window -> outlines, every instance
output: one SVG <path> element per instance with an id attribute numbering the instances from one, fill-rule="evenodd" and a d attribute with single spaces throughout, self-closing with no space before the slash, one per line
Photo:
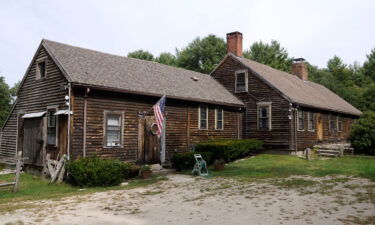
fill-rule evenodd
<path id="1" fill-rule="evenodd" d="M 328 116 L 329 126 L 329 130 L 332 131 L 337 131 L 337 117 L 336 119 L 333 115 L 329 114 Z"/>
<path id="2" fill-rule="evenodd" d="M 343 128 L 343 124 L 340 116 L 337 116 L 337 127 L 339 132 L 341 132 Z"/>
<path id="3" fill-rule="evenodd" d="M 298 118 L 297 122 L 298 124 L 298 129 L 299 131 L 303 131 L 304 129 L 304 112 L 302 110 L 298 110 L 297 112 Z"/>
<path id="4" fill-rule="evenodd" d="M 56 146 L 56 141 L 57 135 L 56 137 L 57 125 L 56 127 L 57 121 L 57 116 L 55 115 L 56 109 L 48 109 L 47 112 L 47 145 L 51 145 Z"/>
<path id="5" fill-rule="evenodd" d="M 36 79 L 38 79 L 45 78 L 46 76 L 47 71 L 46 70 L 46 59 L 41 59 L 38 61 L 37 62 L 36 75 Z"/>
<path id="6" fill-rule="evenodd" d="M 247 71 L 245 70 L 240 70 L 235 72 L 235 92 L 238 93 L 243 92 L 247 92 L 248 90 L 248 86 L 247 82 L 248 78 Z"/>
<path id="7" fill-rule="evenodd" d="M 315 131 L 315 114 L 312 112 L 308 112 L 308 130 L 311 131 Z"/>
<path id="8" fill-rule="evenodd" d="M 122 145 L 122 114 L 120 113 L 105 113 L 106 117 L 105 135 L 106 139 L 106 146 L 109 147 L 121 147 Z"/>
<path id="9" fill-rule="evenodd" d="M 206 106 L 200 106 L 199 109 L 199 129 L 208 129 L 208 107 Z"/>
<path id="10" fill-rule="evenodd" d="M 261 130 L 271 130 L 271 103 L 263 102 L 259 102 L 261 103 L 257 103 L 258 115 L 258 129 Z"/>
<path id="11" fill-rule="evenodd" d="M 224 117 L 223 115 L 224 113 L 222 108 L 216 108 L 215 111 L 215 129 L 219 130 L 223 130 L 223 119 L 224 121 L 223 117 Z"/>

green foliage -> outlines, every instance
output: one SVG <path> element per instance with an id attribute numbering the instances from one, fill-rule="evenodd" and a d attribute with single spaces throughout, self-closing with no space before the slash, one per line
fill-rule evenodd
<path id="1" fill-rule="evenodd" d="M 271 44 L 261 42 L 263 41 L 256 42 L 251 45 L 249 50 L 244 50 L 244 57 L 272 67 L 283 71 L 290 72 L 291 68 L 292 60 L 289 56 L 286 49 L 282 47 L 278 41 L 272 39 Z"/>
<path id="2" fill-rule="evenodd" d="M 129 179 L 137 177 L 139 173 L 139 167 L 132 163 L 123 163 L 123 176 L 125 179 Z"/>
<path id="3" fill-rule="evenodd" d="M 351 130 L 350 137 L 351 143 L 354 149 L 355 153 L 358 153 L 371 155 L 375 155 L 375 112 L 371 111 L 368 111 L 363 114 L 361 118 L 357 120 L 357 122 L 353 125 Z"/>
<path id="4" fill-rule="evenodd" d="M 370 78 L 374 81 L 375 81 L 375 48 L 373 48 L 370 53 L 371 54 L 367 55 L 367 59 L 365 63 L 364 61 L 363 67 L 363 71 L 364 75 Z"/>
<path id="5" fill-rule="evenodd" d="M 142 59 L 140 60 L 154 61 L 154 57 L 153 54 L 147 51 L 141 49 L 128 53 L 127 57 L 131 58 Z"/>
<path id="6" fill-rule="evenodd" d="M 167 65 L 173 66 L 177 66 L 177 59 L 175 55 L 174 57 L 174 55 L 170 53 L 169 53 L 166 52 L 162 53 L 156 58 L 155 59 L 156 62 L 161 63 Z"/>
<path id="7" fill-rule="evenodd" d="M 172 163 L 174 167 L 177 171 L 188 170 L 192 170 L 196 162 L 194 156 L 194 154 L 200 154 L 207 164 L 208 165 L 210 165 L 212 162 L 212 153 L 206 152 L 186 152 L 184 153 L 178 153 L 174 154 L 171 160 Z"/>
<path id="8" fill-rule="evenodd" d="M 248 139 L 242 139 L 244 140 L 239 139 L 223 140 L 216 139 L 198 143 L 196 147 L 196 151 L 201 152 L 208 152 L 212 153 L 214 159 L 222 159 L 228 162 L 232 161 L 236 159 L 242 158 L 251 154 L 255 154 L 262 146 L 262 142 L 258 140 Z"/>
<path id="9" fill-rule="evenodd" d="M 91 187 L 102 186 L 112 186 L 120 184 L 123 178 L 124 174 L 124 166 L 122 162 L 118 160 L 110 159 L 103 159 L 96 156 L 91 157 L 83 158 L 70 162 L 67 166 L 67 170 L 69 175 L 69 182 L 74 185 L 79 186 Z"/>
<path id="10" fill-rule="evenodd" d="M 3 124 L 9 113 L 9 111 L 11 107 L 12 98 L 11 97 L 11 93 L 9 87 L 5 82 L 5 78 L 0 76 L 0 126 L 1 128 Z"/>
<path id="11" fill-rule="evenodd" d="M 202 39 L 198 37 L 190 43 L 186 47 L 179 51 L 177 49 L 177 66 L 190 70 L 208 74 L 213 70 L 218 63 L 222 60 L 226 53 L 226 44 L 224 40 L 214 35 L 209 35 L 203 38 Z"/>

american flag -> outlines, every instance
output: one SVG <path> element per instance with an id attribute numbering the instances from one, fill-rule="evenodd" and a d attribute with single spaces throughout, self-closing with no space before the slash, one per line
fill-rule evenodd
<path id="1" fill-rule="evenodd" d="M 165 95 L 153 106 L 154 116 L 155 114 L 156 123 L 158 128 L 157 132 L 157 136 L 160 137 L 162 133 L 164 117 L 165 109 L 166 97 Z"/>

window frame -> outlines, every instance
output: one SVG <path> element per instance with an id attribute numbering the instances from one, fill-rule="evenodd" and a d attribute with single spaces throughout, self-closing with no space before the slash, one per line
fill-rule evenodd
<path id="1" fill-rule="evenodd" d="M 337 126 L 338 124 L 337 115 L 336 118 L 333 117 L 336 117 L 332 114 L 328 114 L 329 130 L 331 132 L 336 132 L 338 131 L 338 127 Z M 333 128 L 332 126 L 333 124 Z"/>
<path id="2" fill-rule="evenodd" d="M 340 116 L 338 115 L 336 116 L 337 120 L 337 132 L 342 132 L 343 128 L 343 122 Z"/>
<path id="3" fill-rule="evenodd" d="M 208 106 L 206 105 L 199 105 L 198 108 L 198 129 L 201 130 L 208 130 L 208 115 L 209 111 L 208 110 Z M 206 109 L 206 128 L 202 128 L 201 125 L 201 108 L 202 108 L 205 107 Z"/>
<path id="4" fill-rule="evenodd" d="M 272 102 L 258 102 L 257 105 L 257 130 L 260 131 L 271 131 L 272 129 Z M 268 128 L 261 128 L 260 125 L 260 109 L 263 108 L 267 108 L 268 112 Z"/>
<path id="5" fill-rule="evenodd" d="M 313 132 L 315 132 L 316 128 L 314 127 L 316 126 L 315 113 L 310 111 L 308 113 L 308 131 Z M 312 122 L 312 127 L 310 127 L 310 122 Z"/>
<path id="6" fill-rule="evenodd" d="M 241 93 L 248 92 L 248 70 L 244 69 L 240 70 L 236 70 L 235 73 L 235 93 Z M 243 73 L 245 74 L 245 90 L 237 90 L 237 80 L 238 74 L 240 74 Z"/>
<path id="7" fill-rule="evenodd" d="M 124 112 L 122 111 L 104 111 L 103 120 L 103 148 L 112 148 L 114 149 L 123 148 L 124 144 L 124 121 L 125 121 Z M 108 123 L 108 116 L 110 115 L 115 115 L 120 116 L 120 145 L 116 146 L 109 146 L 108 143 L 107 127 Z"/>
<path id="8" fill-rule="evenodd" d="M 304 121 L 305 117 L 304 113 L 305 114 L 303 110 L 297 110 L 297 131 L 305 131 L 305 126 Z M 300 118 L 301 120 L 300 115 L 300 113 L 302 113 L 302 122 L 303 120 L 302 125 L 302 129 L 300 129 Z"/>
<path id="9" fill-rule="evenodd" d="M 37 60 L 36 61 L 36 80 L 45 79 L 47 78 L 47 68 L 48 62 L 47 57 L 42 57 L 44 58 L 41 58 Z M 42 78 L 40 71 L 41 73 L 40 69 L 39 64 L 42 64 L 40 63 L 44 63 L 44 75 Z"/>
<path id="10" fill-rule="evenodd" d="M 46 145 L 49 146 L 57 147 L 58 145 L 58 117 L 57 115 L 53 115 L 55 116 L 55 139 L 54 144 L 49 144 L 48 141 L 49 127 L 50 129 L 49 118 L 49 113 L 50 111 L 54 111 L 55 114 L 58 110 L 58 106 L 56 105 L 52 105 L 54 106 L 47 106 L 46 115 Z"/>
<path id="11" fill-rule="evenodd" d="M 224 109 L 222 108 L 215 108 L 215 130 L 224 130 Z M 221 110 L 222 115 L 221 117 L 222 127 L 220 128 L 218 128 L 218 111 Z"/>

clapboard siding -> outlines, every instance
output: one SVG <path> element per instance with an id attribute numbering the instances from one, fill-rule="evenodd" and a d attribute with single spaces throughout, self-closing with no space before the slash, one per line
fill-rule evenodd
<path id="1" fill-rule="evenodd" d="M 117 158 L 126 161 L 133 161 L 137 160 L 138 146 L 138 113 L 149 111 L 148 116 L 153 114 L 151 108 L 160 98 L 135 95 L 107 92 L 96 90 L 92 90 L 86 99 L 87 103 L 86 149 L 86 155 L 96 154 L 108 158 Z M 198 103 L 176 100 L 167 98 L 166 109 L 167 116 L 166 135 L 166 155 L 167 159 L 177 152 L 184 152 L 189 150 L 190 146 L 202 140 L 213 138 L 237 138 L 238 120 L 238 113 L 235 109 L 225 108 L 224 115 L 224 130 L 215 130 L 214 125 L 214 109 L 218 106 L 209 105 L 209 128 L 206 130 L 198 130 Z M 109 148 L 103 147 L 104 141 L 103 129 L 104 121 L 104 111 L 119 111 L 124 113 L 124 129 L 123 138 L 124 142 L 122 148 Z M 75 87 L 74 92 L 75 97 L 73 123 L 72 153 L 74 158 L 83 156 L 83 114 L 84 90 Z"/>
<path id="2" fill-rule="evenodd" d="M 255 138 L 264 141 L 265 148 L 289 149 L 289 147 L 291 137 L 290 122 L 288 118 L 289 112 L 289 102 L 276 91 L 263 82 L 254 74 L 244 66 L 230 57 L 227 57 L 226 59 L 211 75 L 230 91 L 245 103 L 246 109 L 243 119 L 243 124 L 244 130 L 243 137 L 248 138 Z M 272 102 L 272 127 L 271 131 L 262 131 L 257 129 L 257 107 L 256 103 L 261 101 Z M 243 69 L 248 70 L 248 93 L 235 93 L 235 71 Z"/>
<path id="3" fill-rule="evenodd" d="M 63 90 L 60 87 L 68 82 L 58 67 L 42 46 L 38 50 L 24 79 L 19 91 L 15 107 L 11 112 L 9 118 L 4 125 L 2 133 L 0 151 L 0 158 L 5 157 L 13 157 L 16 152 L 17 128 L 17 114 L 31 113 L 35 112 L 46 111 L 47 106 L 56 105 L 61 109 L 66 109 L 64 97 L 68 92 Z M 47 62 L 46 67 L 47 72 L 46 77 L 38 80 L 36 78 L 36 61 L 43 58 L 46 58 Z M 52 151 L 54 149 L 48 149 Z"/>

